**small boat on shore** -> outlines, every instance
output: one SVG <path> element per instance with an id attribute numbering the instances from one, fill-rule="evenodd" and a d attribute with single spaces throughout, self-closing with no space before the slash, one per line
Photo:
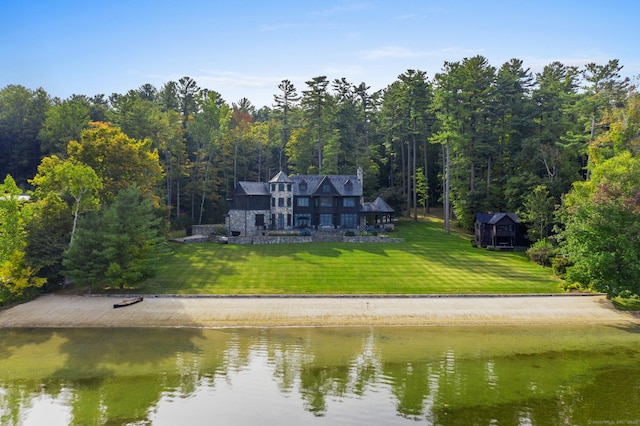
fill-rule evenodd
<path id="1" fill-rule="evenodd" d="M 143 301 L 143 297 L 142 296 L 138 296 L 138 297 L 127 299 L 125 299 L 118 303 L 115 303 L 113 306 L 114 309 L 117 308 L 129 306 Z"/>

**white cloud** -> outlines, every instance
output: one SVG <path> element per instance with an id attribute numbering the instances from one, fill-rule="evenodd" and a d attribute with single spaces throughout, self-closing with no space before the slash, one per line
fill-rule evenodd
<path id="1" fill-rule="evenodd" d="M 529 56 L 519 57 L 523 62 L 523 66 L 530 68 L 533 73 L 543 72 L 544 67 L 554 62 L 559 62 L 566 66 L 574 66 L 581 69 L 585 65 L 592 62 L 599 64 L 604 64 L 608 62 L 610 58 L 607 58 L 601 55 L 596 56 L 572 57 L 558 57 L 554 58 L 550 57 L 541 57 Z"/>
<path id="2" fill-rule="evenodd" d="M 464 56 L 481 54 L 484 49 L 465 49 L 454 47 L 449 47 L 436 50 L 416 50 L 411 48 L 400 46 L 384 46 L 378 48 L 362 51 L 360 55 L 361 59 L 370 60 L 387 59 L 391 58 L 395 59 L 427 57 L 442 57 L 449 58 L 453 56 Z"/>
<path id="3" fill-rule="evenodd" d="M 424 56 L 428 56 L 428 53 L 421 51 L 417 51 L 410 48 L 399 46 L 385 46 L 378 48 L 367 50 L 361 52 L 361 58 L 369 60 L 373 60 L 391 58 L 412 58 Z"/>
<path id="4" fill-rule="evenodd" d="M 200 86 L 205 87 L 227 86 L 230 87 L 249 87 L 253 88 L 268 87 L 272 87 L 277 84 L 282 80 L 276 77 L 264 76 L 260 75 L 244 74 L 232 71 L 199 70 L 199 75 L 192 77 L 197 81 Z"/>

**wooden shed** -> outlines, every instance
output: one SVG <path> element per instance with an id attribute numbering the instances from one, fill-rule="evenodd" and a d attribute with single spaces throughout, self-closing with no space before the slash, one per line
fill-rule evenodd
<path id="1" fill-rule="evenodd" d="M 477 246 L 485 248 L 490 246 L 505 249 L 512 249 L 519 245 L 522 245 L 525 239 L 523 233 L 518 217 L 515 213 L 476 213 L 475 230 L 475 241 Z"/>

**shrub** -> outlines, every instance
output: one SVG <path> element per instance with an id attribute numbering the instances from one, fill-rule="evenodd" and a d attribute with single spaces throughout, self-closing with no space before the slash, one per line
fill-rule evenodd
<path id="1" fill-rule="evenodd" d="M 619 296 L 611 299 L 615 307 L 620 310 L 633 311 L 640 311 L 640 296 L 637 295 L 628 290 L 621 291 Z"/>
<path id="2" fill-rule="evenodd" d="M 563 290 L 568 291 L 583 291 L 581 292 L 588 291 L 588 290 L 579 283 L 577 282 L 570 283 L 566 281 L 563 281 L 562 286 Z"/>
<path id="3" fill-rule="evenodd" d="M 561 278 L 564 278 L 566 274 L 567 268 L 571 266 L 571 262 L 567 257 L 563 256 L 556 256 L 551 259 L 551 264 L 555 275 Z"/>
<path id="4" fill-rule="evenodd" d="M 540 239 L 533 244 L 526 252 L 529 257 L 532 261 L 537 263 L 543 266 L 551 266 L 551 260 L 554 254 L 555 250 L 552 243 L 546 239 Z"/>
<path id="5" fill-rule="evenodd" d="M 311 236 L 311 230 L 309 228 L 305 228 L 301 230 L 299 234 L 301 236 Z"/>
<path id="6" fill-rule="evenodd" d="M 356 235 L 354 231 L 350 230 L 347 230 L 344 234 L 345 236 L 352 237 Z"/>
<path id="7" fill-rule="evenodd" d="M 228 231 L 226 225 L 222 224 L 214 224 L 212 228 L 211 235 L 216 236 L 224 236 L 228 235 Z"/>

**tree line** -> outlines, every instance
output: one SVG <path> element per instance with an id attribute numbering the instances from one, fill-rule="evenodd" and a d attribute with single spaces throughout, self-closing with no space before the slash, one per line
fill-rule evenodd
<path id="1" fill-rule="evenodd" d="M 578 67 L 552 62 L 535 74 L 516 58 L 496 68 L 482 55 L 453 62 L 445 62 L 441 70 L 430 78 L 425 71 L 408 69 L 383 90 L 374 91 L 365 83 L 354 84 L 342 78 L 313 77 L 300 89 L 287 79 L 278 84 L 272 105 L 256 109 L 246 97 L 230 105 L 218 92 L 200 87 L 190 76 L 168 82 L 158 89 L 149 83 L 123 94 L 73 95 L 64 100 L 50 97 L 45 90 L 10 85 L 0 90 L 0 175 L 12 177 L 11 191 L 33 190 L 36 200 L 45 199 L 48 192 L 64 193 L 70 214 L 69 235 L 75 235 L 78 217 L 89 211 L 110 206 L 133 184 L 140 200 L 147 200 L 168 226 L 177 228 L 193 224 L 221 222 L 227 211 L 227 200 L 239 180 L 265 181 L 281 170 L 291 174 L 352 174 L 361 166 L 365 175 L 365 197 L 383 196 L 397 211 L 417 218 L 419 210 L 443 205 L 447 231 L 452 218 L 463 229 L 472 230 L 476 212 L 514 211 L 528 223 L 531 240 L 545 240 L 552 234 L 560 241 L 565 228 L 557 209 L 574 186 L 592 181 L 591 174 L 603 163 L 628 151 L 634 161 L 638 150 L 637 134 L 638 96 L 630 79 L 621 77 L 618 60 Z"/>

